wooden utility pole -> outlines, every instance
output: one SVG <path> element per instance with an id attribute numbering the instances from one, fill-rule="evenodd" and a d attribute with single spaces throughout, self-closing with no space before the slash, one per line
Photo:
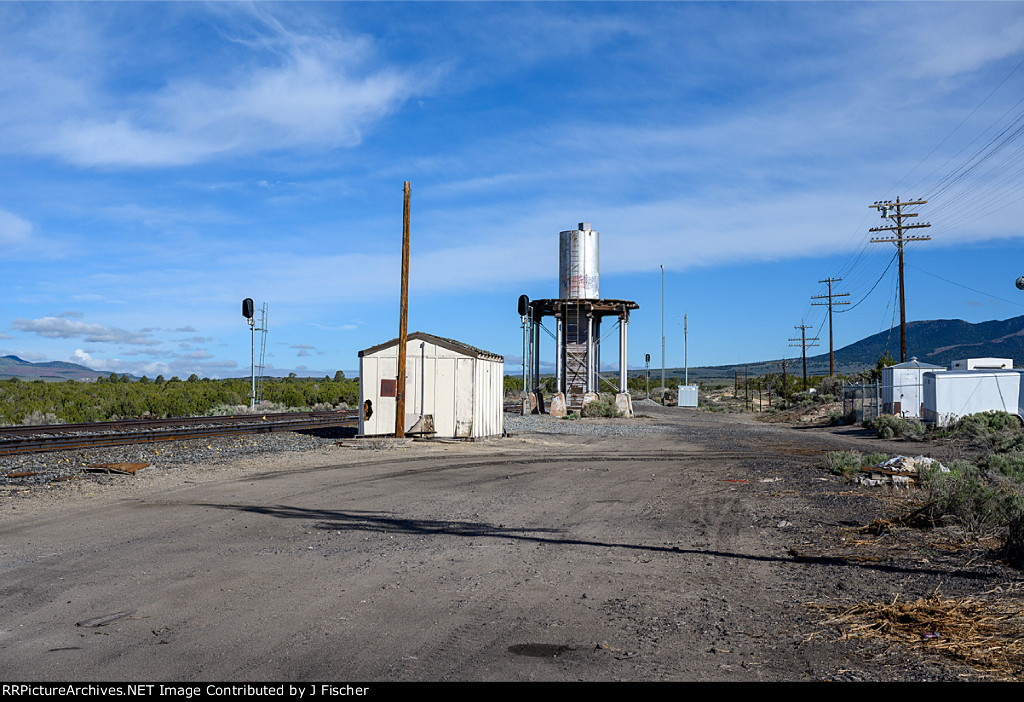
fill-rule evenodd
<path id="1" fill-rule="evenodd" d="M 406 181 L 404 185 L 403 234 L 401 278 L 400 324 L 398 357 L 398 373 L 396 393 L 396 408 L 395 431 L 396 437 L 401 438 L 405 436 L 405 397 L 406 377 L 408 294 L 410 227 L 410 197 L 411 191 L 410 182 Z"/>
<path id="2" fill-rule="evenodd" d="M 817 346 L 817 344 L 807 342 L 818 341 L 818 337 L 806 338 L 806 330 L 811 327 L 807 325 L 793 326 L 801 331 L 801 339 L 790 338 L 789 341 L 801 341 L 800 345 L 802 349 L 803 367 L 803 385 L 805 393 L 808 388 L 806 357 L 806 350 L 808 346 Z M 795 346 L 798 344 L 790 344 L 790 346 Z"/>
<path id="3" fill-rule="evenodd" d="M 830 368 L 830 376 L 834 376 L 834 357 L 833 334 L 833 306 L 851 304 L 848 302 L 833 302 L 833 297 L 848 297 L 849 293 L 832 293 L 832 282 L 841 282 L 841 278 L 834 279 L 830 277 L 825 280 L 819 280 L 818 283 L 828 283 L 828 294 L 821 296 L 812 296 L 812 300 L 827 298 L 828 302 L 812 302 L 812 305 L 828 305 L 829 331 L 829 338 L 830 350 L 829 354 Z"/>
<path id="4" fill-rule="evenodd" d="M 899 284 L 901 327 L 901 363 L 906 361 L 906 323 L 904 281 L 904 263 L 903 250 L 906 242 L 931 240 L 929 236 L 904 236 L 904 230 L 930 227 L 930 223 L 918 224 L 904 224 L 903 219 L 917 217 L 918 213 L 908 213 L 903 211 L 903 207 L 927 204 L 926 200 L 916 200 L 903 202 L 897 197 L 896 201 L 878 201 L 868 207 L 878 209 L 883 219 L 887 218 L 896 224 L 872 228 L 868 232 L 895 231 L 897 237 L 877 238 L 871 238 L 871 243 L 891 242 L 897 246 L 899 261 Z"/>
<path id="5" fill-rule="evenodd" d="M 746 409 L 746 405 L 751 404 L 751 380 L 746 374 L 746 370 L 749 366 L 743 363 L 743 409 Z"/>

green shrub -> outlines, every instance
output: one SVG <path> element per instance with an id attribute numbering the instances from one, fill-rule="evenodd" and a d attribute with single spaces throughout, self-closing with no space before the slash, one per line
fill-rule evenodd
<path id="1" fill-rule="evenodd" d="M 909 420 L 891 415 L 879 415 L 876 419 L 863 421 L 863 427 L 875 430 L 878 437 L 884 439 L 890 439 L 903 437 L 915 440 L 924 440 L 927 430 L 923 424 L 917 421 Z"/>
<path id="2" fill-rule="evenodd" d="M 826 454 L 826 468 L 834 474 L 851 477 L 859 472 L 861 468 L 869 466 L 876 466 L 888 460 L 889 456 L 882 453 L 874 452 L 867 454 L 862 454 L 858 451 L 837 451 Z"/>
<path id="3" fill-rule="evenodd" d="M 989 472 L 1002 475 L 1024 484 L 1024 452 L 1014 451 L 1006 453 L 991 453 L 978 460 L 979 466 Z"/>
<path id="4" fill-rule="evenodd" d="M 997 433 L 1009 432 L 1018 433 L 1021 429 L 1021 421 L 1017 416 L 1001 411 L 991 411 L 968 415 L 957 420 L 949 429 L 949 435 L 964 436 L 972 438 L 985 438 Z"/>
<path id="5" fill-rule="evenodd" d="M 604 398 L 600 398 L 585 405 L 582 411 L 582 416 L 590 418 L 595 417 L 611 418 L 622 417 L 623 414 L 614 401 L 614 399 Z"/>
<path id="6" fill-rule="evenodd" d="M 862 454 L 857 451 L 835 451 L 827 454 L 825 460 L 827 468 L 832 474 L 850 477 L 856 474 L 862 466 Z"/>
<path id="7" fill-rule="evenodd" d="M 153 382 L 132 382 L 123 376 L 112 374 L 98 382 L 29 383 L 0 381 L 0 423 L 19 424 L 26 420 L 37 422 L 44 418 L 71 423 L 109 420 L 115 418 L 147 417 L 198 416 L 225 411 L 223 406 L 240 406 L 247 408 L 250 383 L 249 378 L 233 378 L 216 380 L 194 377 L 185 382 L 178 381 L 166 382 L 160 376 Z M 263 384 L 263 399 L 283 409 L 324 405 L 356 404 L 358 395 L 358 380 L 293 378 L 289 379 L 267 378 Z"/>
<path id="8" fill-rule="evenodd" d="M 934 520 L 953 520 L 970 532 L 981 533 L 1008 526 L 1024 513 L 1024 498 L 1018 493 L 1019 485 L 1012 480 L 991 476 L 967 461 L 957 460 L 950 464 L 948 473 L 943 473 L 934 468 L 924 473 L 924 485 L 932 503 L 932 516 Z"/>
<path id="9" fill-rule="evenodd" d="M 888 460 L 890 456 L 886 454 L 878 452 L 872 452 L 865 455 L 862 459 L 862 466 L 876 466 L 881 464 Z"/>

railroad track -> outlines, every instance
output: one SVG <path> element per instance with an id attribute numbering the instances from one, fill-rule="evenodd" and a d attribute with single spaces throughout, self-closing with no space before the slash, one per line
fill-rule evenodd
<path id="1" fill-rule="evenodd" d="M 7 427 L 0 427 L 0 456 L 46 451 L 110 446 L 281 431 L 294 431 L 356 426 L 358 422 L 358 410 L 282 413 L 259 415 L 231 415 L 212 417 L 126 420 L 78 424 Z"/>

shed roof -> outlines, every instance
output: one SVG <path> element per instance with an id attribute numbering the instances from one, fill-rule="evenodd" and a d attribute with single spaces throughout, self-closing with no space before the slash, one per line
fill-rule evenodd
<path id="1" fill-rule="evenodd" d="M 929 364 L 918 361 L 916 357 L 912 357 L 910 361 L 888 366 L 888 368 L 899 369 L 944 369 L 944 366 Z"/>
<path id="2" fill-rule="evenodd" d="M 427 341 L 436 345 L 464 355 L 491 360 L 504 361 L 503 356 L 477 348 L 459 341 L 437 336 L 423 332 L 417 331 L 406 336 L 408 341 L 420 340 Z M 399 338 L 394 339 L 358 352 L 360 358 L 365 355 L 372 354 L 387 348 L 398 345 Z"/>

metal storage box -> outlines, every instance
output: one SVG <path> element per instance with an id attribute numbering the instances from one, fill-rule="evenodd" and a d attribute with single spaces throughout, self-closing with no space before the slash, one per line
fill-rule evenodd
<path id="1" fill-rule="evenodd" d="M 678 406 L 683 407 L 698 407 L 698 386 L 688 386 L 680 385 L 678 388 Z"/>

